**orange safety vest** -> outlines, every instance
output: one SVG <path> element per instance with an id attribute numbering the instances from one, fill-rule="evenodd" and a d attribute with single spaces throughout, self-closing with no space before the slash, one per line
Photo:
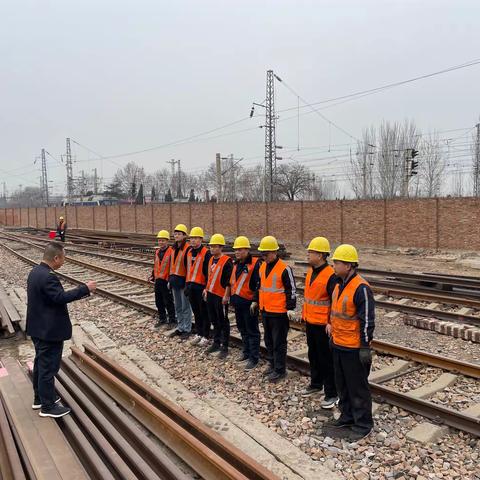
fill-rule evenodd
<path id="1" fill-rule="evenodd" d="M 186 277 L 186 268 L 184 262 L 185 253 L 189 247 L 189 243 L 187 241 L 182 249 L 178 253 L 175 259 L 175 251 L 176 250 L 172 249 L 170 269 L 170 275 L 176 275 L 182 277 Z"/>
<path id="2" fill-rule="evenodd" d="M 225 288 L 221 284 L 221 279 L 223 268 L 229 259 L 228 255 L 222 255 L 215 264 L 213 261 L 214 260 L 213 255 L 209 261 L 209 272 L 206 290 L 211 293 L 221 297 L 225 296 Z"/>
<path id="3" fill-rule="evenodd" d="M 279 259 L 267 277 L 266 270 L 267 265 L 265 262 L 261 265 L 259 270 L 260 278 L 259 301 L 260 309 L 270 313 L 287 313 L 285 291 L 282 279 L 282 274 L 287 267 L 286 263 Z"/>
<path id="4" fill-rule="evenodd" d="M 248 300 L 253 300 L 254 292 L 250 289 L 249 285 L 252 274 L 258 259 L 257 257 L 252 257 L 252 262 L 249 264 L 245 264 L 247 271 L 244 270 L 239 276 L 238 279 L 236 273 L 237 269 L 237 265 L 234 266 L 230 280 L 231 290 L 231 296 L 236 295 Z"/>
<path id="5" fill-rule="evenodd" d="M 171 256 L 174 250 L 168 246 L 161 261 L 159 257 L 160 249 L 157 249 L 155 253 L 154 270 L 154 278 L 159 279 L 168 280 L 169 275 Z"/>
<path id="6" fill-rule="evenodd" d="M 319 325 L 325 325 L 328 323 L 331 303 L 327 289 L 327 285 L 330 278 L 334 272 L 333 268 L 329 264 L 321 270 L 312 283 L 311 280 L 313 270 L 311 267 L 309 270 L 306 277 L 304 292 L 304 302 L 302 310 L 302 317 L 307 323 Z"/>
<path id="7" fill-rule="evenodd" d="M 187 254 L 187 267 L 186 282 L 193 282 L 202 285 L 206 285 L 206 278 L 203 272 L 203 263 L 207 252 L 207 248 L 204 245 L 198 252 L 194 260 L 193 259 L 192 250 L 190 249 Z"/>
<path id="8" fill-rule="evenodd" d="M 354 301 L 354 296 L 357 289 L 361 284 L 370 285 L 359 274 L 353 277 L 345 287 L 339 296 L 340 285 L 336 285 L 332 297 L 332 304 L 330 318 L 330 322 L 332 326 L 332 337 L 334 345 L 351 348 L 359 348 L 361 344 L 360 339 L 360 320 L 357 316 L 357 310 Z"/>

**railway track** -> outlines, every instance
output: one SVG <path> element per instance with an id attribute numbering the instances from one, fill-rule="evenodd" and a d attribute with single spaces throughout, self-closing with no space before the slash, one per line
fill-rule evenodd
<path id="1" fill-rule="evenodd" d="M 470 433 L 480 437 L 480 420 L 474 416 L 420 398 L 416 398 L 406 393 L 398 391 L 388 386 L 372 382 L 371 386 L 373 394 L 381 400 L 436 421 Z M 146 280 L 115 272 L 109 271 L 109 274 L 101 272 L 107 278 L 103 281 L 111 286 L 107 289 L 100 285 L 97 289 L 98 294 L 103 296 L 116 303 L 122 304 L 153 316 L 157 313 L 153 301 L 151 287 Z M 438 368 L 444 371 L 454 372 L 477 379 L 480 378 L 480 366 L 438 356 L 385 342 L 374 341 L 373 347 L 378 353 L 390 355 Z M 83 266 L 73 275 L 81 275 L 81 278 L 72 276 L 72 274 L 58 273 L 61 278 L 75 284 L 83 283 L 87 276 L 88 269 L 93 269 L 97 271 L 100 267 L 75 260 L 76 265 Z M 287 360 L 289 368 L 293 369 L 305 374 L 309 371 L 308 360 L 301 356 L 288 354 Z M 38 263 L 6 245 L 3 245 L 5 249 L 24 261 L 33 265 Z M 241 340 L 239 336 L 232 334 L 231 341 L 235 344 L 240 344 Z M 132 282 L 137 289 L 139 283 L 146 290 L 140 290 L 132 289 Z M 116 291 L 112 291 L 112 276 L 116 281 Z M 123 284 L 125 280 L 131 283 L 127 289 Z M 301 328 L 297 323 L 296 327 Z M 25 248 L 25 244 L 21 245 Z"/>

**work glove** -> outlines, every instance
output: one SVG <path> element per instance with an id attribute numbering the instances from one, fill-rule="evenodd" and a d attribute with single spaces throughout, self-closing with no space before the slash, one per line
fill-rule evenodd
<path id="1" fill-rule="evenodd" d="M 168 290 L 171 290 L 171 286 L 169 282 L 168 281 L 167 286 Z"/>
<path id="2" fill-rule="evenodd" d="M 371 349 L 368 347 L 361 347 L 359 351 L 359 356 L 360 362 L 363 366 L 367 367 L 371 365 L 372 361 L 372 356 Z"/>
<path id="3" fill-rule="evenodd" d="M 224 295 L 222 299 L 222 304 L 224 305 L 228 305 L 230 298 L 229 296 L 225 295 Z"/>
<path id="4" fill-rule="evenodd" d="M 254 316 L 258 314 L 258 303 L 256 302 L 252 302 L 250 306 L 250 313 L 253 317 Z"/>
<path id="5" fill-rule="evenodd" d="M 326 332 L 329 337 L 331 337 L 332 329 L 332 328 L 331 324 L 327 324 L 326 327 Z"/>
<path id="6" fill-rule="evenodd" d="M 207 291 L 205 290 L 203 290 L 202 295 L 204 301 L 206 302 L 207 300 Z"/>
<path id="7" fill-rule="evenodd" d="M 287 312 L 287 316 L 289 321 L 295 321 L 296 319 L 296 314 L 294 310 L 288 310 Z"/>

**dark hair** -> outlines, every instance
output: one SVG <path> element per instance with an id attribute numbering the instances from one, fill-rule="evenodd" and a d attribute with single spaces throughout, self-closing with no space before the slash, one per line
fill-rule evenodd
<path id="1" fill-rule="evenodd" d="M 59 256 L 60 255 L 64 252 L 64 248 L 63 244 L 60 243 L 55 241 L 51 241 L 53 242 L 48 243 L 44 250 L 43 259 L 47 261 L 51 261 L 53 260 L 55 256 Z"/>

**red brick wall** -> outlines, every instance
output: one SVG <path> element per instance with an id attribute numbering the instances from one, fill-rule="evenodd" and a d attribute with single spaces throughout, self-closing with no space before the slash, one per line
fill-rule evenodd
<path id="1" fill-rule="evenodd" d="M 165 229 L 172 235 L 173 233 L 170 220 L 170 208 L 171 208 L 169 204 L 155 204 L 153 206 L 154 228 L 154 233 L 158 233 L 158 231 Z"/>
<path id="2" fill-rule="evenodd" d="M 466 198 L 460 199 L 448 198 L 438 199 L 439 241 L 439 248 L 450 249 L 455 249 L 476 250 L 480 249 L 480 198 Z"/>
<path id="3" fill-rule="evenodd" d="M 287 242 L 302 243 L 302 202 L 274 202 L 267 204 L 268 220 L 268 234 L 275 236 L 279 242 L 285 243 Z M 316 219 L 313 218 L 310 220 L 315 223 Z"/>
<path id="4" fill-rule="evenodd" d="M 204 229 L 205 238 L 209 238 L 213 233 L 213 219 L 212 212 L 215 205 L 214 203 L 191 203 L 191 211 L 192 225 L 189 227 L 200 226 Z"/>
<path id="5" fill-rule="evenodd" d="M 224 235 L 226 239 L 233 240 L 237 235 L 237 208 L 236 203 L 222 203 L 220 204 L 214 205 L 214 231 L 212 231 L 212 234 L 216 233 L 220 233 Z"/>
<path id="6" fill-rule="evenodd" d="M 135 226 L 136 222 L 135 213 L 135 205 L 120 205 L 120 232 L 135 232 L 136 230 Z"/>
<path id="7" fill-rule="evenodd" d="M 142 233 L 153 233 L 152 216 L 152 205 L 137 205 L 135 209 L 136 211 L 136 218 L 137 232 Z"/>
<path id="8" fill-rule="evenodd" d="M 387 202 L 387 245 L 392 245 L 406 247 L 417 247 L 436 248 L 436 199 L 427 199 L 413 200 L 393 200 Z"/>
<path id="9" fill-rule="evenodd" d="M 223 233 L 230 240 L 238 234 L 247 235 L 255 243 L 265 234 L 273 234 L 286 244 L 307 244 L 315 236 L 326 236 L 334 246 L 342 242 L 363 246 L 409 247 L 474 250 L 480 250 L 480 198 L 444 198 L 439 199 L 377 200 L 366 201 L 276 202 L 268 205 L 262 202 L 213 204 L 160 204 L 141 206 L 132 205 L 88 207 L 67 207 L 66 211 L 61 207 L 18 209 L 0 209 L 0 225 L 15 226 L 36 226 L 40 228 L 54 228 L 58 217 L 63 214 L 70 228 L 77 228 L 148 233 L 152 232 L 152 213 L 153 217 L 153 232 L 167 228 L 171 233 L 176 224 L 185 223 L 189 229 L 193 226 L 203 226 L 207 239 L 215 232 Z"/>
<path id="10" fill-rule="evenodd" d="M 239 234 L 249 236 L 250 240 L 254 241 L 258 241 L 267 234 L 266 223 L 266 204 L 259 202 L 248 203 L 246 202 L 239 202 L 239 223 L 240 227 Z"/>

